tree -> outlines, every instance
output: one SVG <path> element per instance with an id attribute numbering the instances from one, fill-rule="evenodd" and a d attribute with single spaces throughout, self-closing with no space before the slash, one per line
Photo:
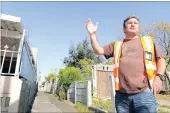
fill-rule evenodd
<path id="1" fill-rule="evenodd" d="M 77 52 L 74 46 L 73 42 L 71 42 L 68 52 L 69 53 L 69 57 L 65 57 L 63 62 L 66 66 L 73 67 L 71 66 L 78 67 L 77 63 L 78 61 L 77 56 Z"/>
<path id="2" fill-rule="evenodd" d="M 166 69 L 169 70 L 170 70 L 170 24 L 163 22 L 159 22 L 161 23 L 155 23 L 150 26 L 147 27 L 143 29 L 141 33 L 143 34 L 141 35 L 151 35 L 153 38 L 155 42 L 160 48 L 164 54 L 165 55 L 166 65 Z"/>
<path id="3" fill-rule="evenodd" d="M 46 80 L 46 81 L 50 82 L 51 80 L 52 83 L 51 88 L 51 92 L 52 92 L 54 84 L 55 79 L 56 81 L 57 75 L 53 73 L 51 73 L 45 78 Z"/>
<path id="4" fill-rule="evenodd" d="M 89 41 L 86 39 L 81 42 L 77 44 L 76 48 L 72 42 L 69 49 L 69 57 L 65 57 L 63 63 L 67 66 L 71 66 L 76 67 L 81 69 L 81 67 L 79 63 L 78 62 L 82 59 L 90 59 L 94 60 L 94 62 L 95 64 L 103 62 L 103 58 L 100 56 L 95 55 L 94 51 L 93 51 L 91 46 L 90 45 Z"/>
<path id="5" fill-rule="evenodd" d="M 80 73 L 80 69 L 73 67 L 67 67 L 63 69 L 60 69 L 58 77 L 59 79 L 60 84 L 65 86 L 65 88 L 68 88 L 71 83 L 75 81 L 83 79 L 82 78 Z"/>
<path id="6" fill-rule="evenodd" d="M 91 78 L 92 76 L 92 72 L 91 67 L 94 63 L 94 60 L 88 59 L 82 59 L 77 63 L 80 64 L 81 68 L 81 72 L 83 79 L 83 80 L 87 80 Z"/>
<path id="7" fill-rule="evenodd" d="M 55 81 L 57 77 L 57 75 L 53 73 L 52 73 L 48 74 L 48 76 L 46 78 L 47 81 Z"/>
<path id="8" fill-rule="evenodd" d="M 108 62 L 104 65 L 113 65 L 113 61 L 109 61 L 111 62 Z"/>
<path id="9" fill-rule="evenodd" d="M 78 81 L 82 80 L 82 77 L 80 73 L 80 69 L 79 68 L 71 67 L 67 67 L 63 69 L 60 69 L 59 72 L 58 76 L 59 80 L 58 78 L 59 86 L 59 92 L 57 94 L 59 95 L 59 99 L 63 100 L 64 99 L 66 98 L 67 90 L 71 84 L 72 83 L 76 81 Z"/>

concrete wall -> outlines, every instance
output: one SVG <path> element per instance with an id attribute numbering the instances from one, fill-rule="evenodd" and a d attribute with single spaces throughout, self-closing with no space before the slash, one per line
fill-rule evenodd
<path id="1" fill-rule="evenodd" d="M 2 101 L 1 106 L 1 111 L 6 112 L 18 112 L 19 104 L 20 97 L 20 93 L 22 82 L 22 81 L 14 77 L 2 76 L 0 76 L 0 91 L 1 103 Z M 7 101 L 8 99 L 8 103 Z"/>
<path id="2" fill-rule="evenodd" d="M 86 82 L 73 82 L 70 86 L 67 92 L 67 100 L 68 100 L 76 104 L 78 102 L 82 104 L 84 104 L 88 106 L 88 107 L 92 105 L 92 99 L 91 86 L 91 82 L 90 80 Z"/>
<path id="3" fill-rule="evenodd" d="M 1 76 L 0 77 L 0 95 L 2 103 L 1 104 L 1 110 L 5 112 L 18 112 L 19 107 L 20 103 L 20 96 L 22 85 L 22 81 L 19 79 L 15 77 Z M 7 101 L 8 98 L 8 103 Z"/>
<path id="4" fill-rule="evenodd" d="M 76 92 L 75 94 L 76 90 L 76 82 L 73 82 L 70 86 L 67 92 L 67 100 L 71 101 L 72 103 L 76 103 L 76 100 L 75 102 L 76 99 L 75 100 L 76 97 Z"/>
<path id="5" fill-rule="evenodd" d="M 49 93 L 51 93 L 52 84 L 51 80 L 50 82 L 46 82 L 44 86 L 44 92 Z"/>

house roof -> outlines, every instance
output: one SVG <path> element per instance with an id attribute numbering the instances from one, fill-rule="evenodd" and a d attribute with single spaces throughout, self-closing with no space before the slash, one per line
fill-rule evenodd
<path id="1" fill-rule="evenodd" d="M 21 25 L 21 18 L 20 17 L 10 16 L 12 15 L 1 14 L 1 29 L 3 29 L 7 30 L 7 29 L 11 31 L 19 32 L 21 35 L 23 32 L 23 27 Z"/>
<path id="2" fill-rule="evenodd" d="M 17 51 L 19 47 L 19 44 L 21 37 L 22 39 L 23 29 L 23 28 L 21 24 L 21 19 L 20 17 L 10 16 L 12 15 L 1 14 L 1 50 L 2 50 L 6 49 L 4 48 L 6 44 L 8 47 L 7 51 L 8 50 L 10 50 L 11 51 L 12 49 L 13 51 L 14 45 L 16 49 L 14 50 Z M 9 55 L 8 54 L 10 54 L 11 53 L 7 53 L 7 54 L 7 56 L 11 56 Z"/>

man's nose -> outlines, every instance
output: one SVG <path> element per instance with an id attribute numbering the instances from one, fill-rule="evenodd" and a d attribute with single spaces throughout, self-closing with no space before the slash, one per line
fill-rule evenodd
<path id="1" fill-rule="evenodd" d="M 131 26 L 134 26 L 136 24 L 132 23 Z"/>

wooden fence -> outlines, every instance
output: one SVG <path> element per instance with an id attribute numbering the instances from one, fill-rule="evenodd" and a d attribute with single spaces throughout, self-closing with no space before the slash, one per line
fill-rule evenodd
<path id="1" fill-rule="evenodd" d="M 113 66 L 111 65 L 94 65 L 92 68 L 93 85 L 93 92 L 94 90 L 93 96 L 95 96 L 105 99 L 111 99 L 110 88 L 111 90 L 110 85 L 109 75 L 112 74 L 113 70 Z"/>
<path id="2" fill-rule="evenodd" d="M 93 91 L 93 96 L 95 96 L 99 97 L 103 99 L 111 99 L 110 89 L 113 89 L 111 88 L 110 87 L 109 75 L 112 74 L 113 74 L 113 66 L 111 65 L 94 65 L 92 68 L 92 76 L 93 80 L 92 84 L 93 88 L 94 93 Z M 167 92 L 169 92 L 170 90 L 170 72 L 166 72 L 169 74 L 166 75 L 166 79 L 167 80 L 163 81 L 162 88 L 161 90 Z"/>

